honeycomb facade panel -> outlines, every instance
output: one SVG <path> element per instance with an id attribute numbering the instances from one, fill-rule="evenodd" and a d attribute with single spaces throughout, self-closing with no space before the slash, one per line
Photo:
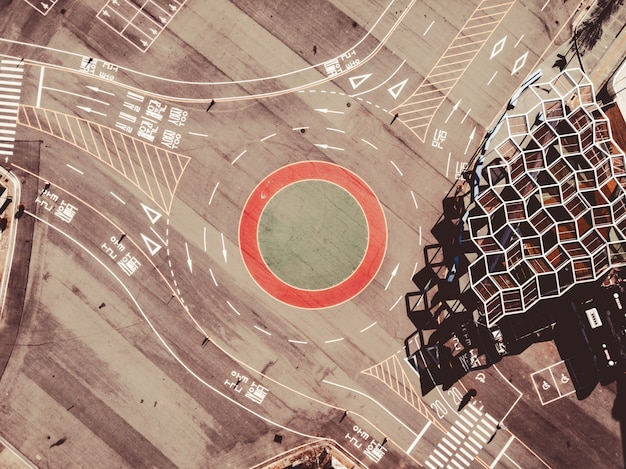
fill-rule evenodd
<path id="1" fill-rule="evenodd" d="M 485 156 L 493 161 L 487 164 L 487 175 L 482 174 L 486 186 L 480 186 L 474 202 L 481 209 L 472 213 L 467 221 L 469 237 L 477 249 L 476 258 L 469 266 L 470 285 L 479 298 L 479 309 L 490 326 L 509 314 L 521 314 L 543 299 L 560 295 L 576 284 L 596 280 L 611 268 L 626 265 L 626 156 L 612 138 L 609 120 L 595 101 L 593 84 L 580 69 L 564 70 L 549 82 L 531 85 L 529 94 L 536 100 L 525 100 L 526 112 L 506 115 L 506 125 L 500 127 L 505 134 L 498 145 Z"/>

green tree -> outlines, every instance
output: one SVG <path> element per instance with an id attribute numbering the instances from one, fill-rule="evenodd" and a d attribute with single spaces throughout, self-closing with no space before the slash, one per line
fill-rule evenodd
<path id="1" fill-rule="evenodd" d="M 582 55 L 591 50 L 602 37 L 603 27 L 614 13 L 623 5 L 624 0 L 598 0 L 588 19 L 587 19 L 578 27 L 574 31 L 574 35 L 570 41 L 570 49 Z"/>

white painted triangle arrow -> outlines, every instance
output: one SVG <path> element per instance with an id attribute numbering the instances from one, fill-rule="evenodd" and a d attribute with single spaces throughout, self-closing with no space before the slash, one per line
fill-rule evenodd
<path id="1" fill-rule="evenodd" d="M 349 80 L 353 88 L 354 89 L 358 88 L 361 84 L 367 80 L 372 74 L 373 73 L 369 73 L 367 74 L 354 77 L 350 77 Z"/>
<path id="2" fill-rule="evenodd" d="M 408 81 L 408 78 L 389 88 L 388 91 L 392 96 L 395 99 L 397 99 L 399 95 Z"/>
<path id="3" fill-rule="evenodd" d="M 150 220 L 152 224 L 155 224 L 162 215 L 162 214 L 151 208 L 142 203 L 140 203 L 146 214 Z"/>
<path id="4" fill-rule="evenodd" d="M 144 242 L 149 250 L 151 255 L 153 256 L 163 247 L 157 243 L 143 234 L 144 233 L 140 233 Z"/>

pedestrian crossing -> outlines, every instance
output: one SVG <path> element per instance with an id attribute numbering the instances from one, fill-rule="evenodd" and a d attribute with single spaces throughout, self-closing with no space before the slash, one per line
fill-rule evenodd
<path id="1" fill-rule="evenodd" d="M 6 158 L 13 155 L 15 139 L 19 103 L 24 71 L 22 60 L 5 58 L 0 61 L 0 158 L 4 156 Z"/>
<path id="2" fill-rule="evenodd" d="M 454 423 L 449 432 L 445 435 L 434 449 L 425 462 L 425 466 L 431 469 L 445 468 L 450 469 L 466 469 L 476 457 L 485 444 L 489 441 L 496 431 L 498 423 L 492 416 L 483 412 L 473 404 L 469 404 L 462 413 L 458 413 L 458 418 Z"/>

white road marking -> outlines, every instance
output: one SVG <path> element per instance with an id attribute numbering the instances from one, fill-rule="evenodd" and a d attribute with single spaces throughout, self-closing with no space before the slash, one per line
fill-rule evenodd
<path id="1" fill-rule="evenodd" d="M 187 261 L 190 272 L 193 273 L 192 270 L 192 261 L 190 257 L 188 246 L 188 244 L 189 243 L 185 242 L 185 245 L 187 257 Z"/>
<path id="2" fill-rule="evenodd" d="M 410 453 L 425 433 L 431 424 L 431 421 L 428 421 L 424 427 L 416 437 L 415 439 L 410 446 L 406 451 L 407 454 L 411 454 Z"/>
<path id="3" fill-rule="evenodd" d="M 500 452 L 496 457 L 489 467 L 493 469 L 504 454 L 510 445 L 513 441 L 515 437 L 511 436 Z"/>
<path id="4" fill-rule="evenodd" d="M 434 20 L 433 20 L 424 32 L 423 35 L 424 36 L 426 35 L 434 24 Z"/>
<path id="5" fill-rule="evenodd" d="M 418 206 L 414 192 L 411 190 L 410 192 L 416 209 L 418 209 Z"/>
<path id="6" fill-rule="evenodd" d="M 330 131 L 332 131 L 344 134 L 347 133 L 343 130 L 342 130 L 334 128 L 327 127 L 326 129 Z"/>
<path id="7" fill-rule="evenodd" d="M 225 264 L 226 262 L 227 264 L 227 252 L 225 244 L 224 235 L 223 233 L 220 233 L 221 237 L 222 248 L 222 252 Z"/>
<path id="8" fill-rule="evenodd" d="M 80 170 L 68 164 L 66 164 L 67 167 L 82 175 L 84 174 L 83 171 Z"/>
<path id="9" fill-rule="evenodd" d="M 209 272 L 214 283 L 217 288 L 218 284 L 211 268 L 209 268 Z"/>
<path id="10" fill-rule="evenodd" d="M 175 361 L 188 373 L 195 379 L 205 387 L 234 405 L 251 414 L 272 426 L 285 430 L 297 435 L 319 441 L 325 440 L 317 436 L 306 434 L 285 426 L 272 420 L 267 417 L 252 410 L 224 393 L 210 384 L 194 371 L 175 353 L 155 327 L 141 307 L 137 300 L 123 281 L 98 257 L 79 242 L 54 225 L 46 221 L 27 211 L 26 213 L 35 219 L 53 229 L 71 241 L 91 257 L 119 283 L 152 331 L 158 340 Z M 191 318 L 198 329 L 205 337 L 210 337 L 192 316 Z"/>
<path id="11" fill-rule="evenodd" d="M 361 333 L 366 331 L 372 327 L 377 324 L 377 321 L 374 322 L 360 331 Z"/>
<path id="12" fill-rule="evenodd" d="M 241 316 L 241 315 L 237 310 L 230 302 L 230 301 L 227 300 L 227 303 L 230 308 L 238 315 Z"/>
<path id="13" fill-rule="evenodd" d="M 288 339 L 288 342 L 296 344 L 308 344 L 308 342 L 304 341 Z"/>
<path id="14" fill-rule="evenodd" d="M 244 155 L 247 151 L 248 150 L 243 150 L 231 163 L 231 165 L 234 165 L 238 159 Z"/>
<path id="15" fill-rule="evenodd" d="M 345 340 L 344 339 L 342 336 L 341 338 L 328 340 L 325 341 L 326 344 L 333 343 L 341 341 Z"/>
<path id="16" fill-rule="evenodd" d="M 514 48 L 516 48 L 524 37 L 524 34 L 522 34 L 516 43 L 515 42 Z"/>
<path id="17" fill-rule="evenodd" d="M 126 204 L 126 202 L 118 196 L 112 192 L 109 193 L 121 203 L 124 205 Z"/>
<path id="18" fill-rule="evenodd" d="M 313 144 L 317 147 L 324 149 L 328 149 L 340 151 L 344 151 L 344 148 L 331 146 L 327 144 Z"/>
<path id="19" fill-rule="evenodd" d="M 396 164 L 392 161 L 390 159 L 390 162 L 394 167 L 400 175 L 401 176 L 403 176 L 403 174 Z"/>
<path id="20" fill-rule="evenodd" d="M 212 200 L 219 185 L 219 181 L 218 181 L 215 186 L 213 190 L 209 199 L 209 200 L 208 204 L 211 205 Z"/>
<path id="21" fill-rule="evenodd" d="M 41 89 L 43 86 L 43 75 L 46 69 L 46 67 L 41 67 L 41 73 L 39 73 L 39 84 L 37 87 L 37 101 L 35 105 L 37 107 L 41 107 Z"/>
<path id="22" fill-rule="evenodd" d="M 270 336 L 272 335 L 271 333 L 266 330 L 263 329 L 255 325 L 253 327 L 258 330 Z"/>
<path id="23" fill-rule="evenodd" d="M 50 91 L 52 91 L 64 94 L 68 94 L 74 96 L 92 101 L 108 106 L 110 105 L 110 103 L 90 97 L 64 90 L 54 88 L 46 87 L 42 87 L 42 89 Z"/>
<path id="24" fill-rule="evenodd" d="M 378 149 L 377 147 L 368 141 L 364 139 L 361 139 L 362 141 L 370 146 L 376 150 Z"/>
<path id="25" fill-rule="evenodd" d="M 188 134 L 191 135 L 203 137 L 207 137 L 210 135 L 206 134 L 197 133 L 189 131 Z"/>
<path id="26" fill-rule="evenodd" d="M 273 134 L 267 136 L 261 139 L 260 141 L 263 142 L 277 135 L 275 134 L 277 133 L 273 133 Z"/>
<path id="27" fill-rule="evenodd" d="M 393 310 L 394 307 L 400 302 L 403 297 L 401 295 L 396 301 L 390 308 L 389 311 Z"/>
<path id="28" fill-rule="evenodd" d="M 149 226 L 150 230 L 154 233 L 163 244 L 163 245 L 167 246 L 168 244 L 168 242 L 163 239 L 156 231 L 153 227 L 154 226 Z"/>

